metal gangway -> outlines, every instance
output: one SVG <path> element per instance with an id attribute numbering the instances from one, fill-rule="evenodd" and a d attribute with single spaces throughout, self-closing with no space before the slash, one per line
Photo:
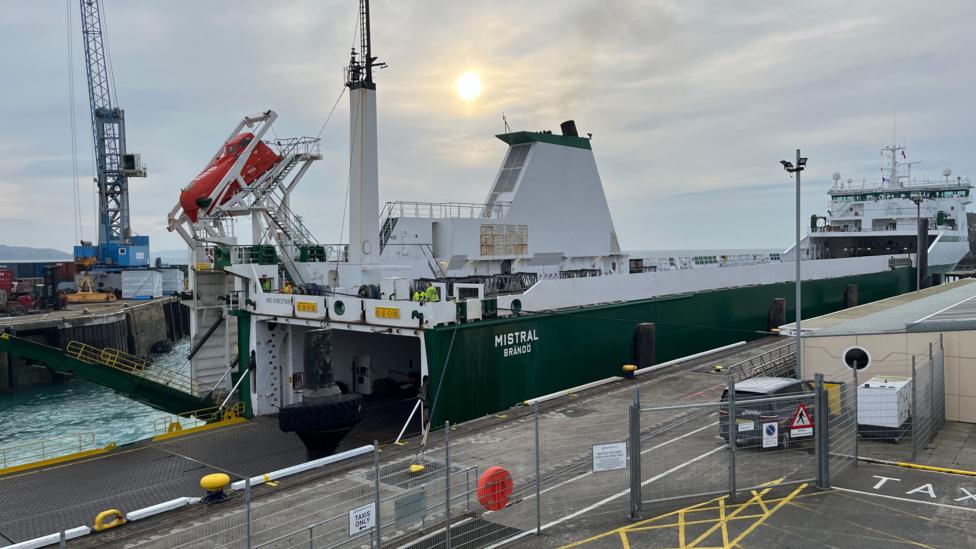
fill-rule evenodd
<path id="1" fill-rule="evenodd" d="M 0 335 L 0 351 L 43 364 L 60 373 L 68 373 L 109 388 L 131 399 L 172 414 L 179 415 L 214 407 L 218 402 L 212 388 L 208 387 L 186 374 L 176 370 L 154 366 L 146 359 L 114 349 L 104 349 L 78 342 L 69 342 L 65 350 L 4 333 Z"/>

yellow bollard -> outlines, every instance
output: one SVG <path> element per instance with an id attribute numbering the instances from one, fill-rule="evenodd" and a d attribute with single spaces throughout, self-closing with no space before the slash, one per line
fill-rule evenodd
<path id="1" fill-rule="evenodd" d="M 200 486 L 206 490 L 207 494 L 202 501 L 206 503 L 213 503 L 225 500 L 227 496 L 224 489 L 230 482 L 230 476 L 224 473 L 213 473 L 202 477 L 200 481 Z"/>
<path id="2" fill-rule="evenodd" d="M 636 365 L 631 364 L 627 364 L 622 367 L 626 379 L 635 379 L 635 373 L 638 369 Z"/>
<path id="3" fill-rule="evenodd" d="M 94 531 L 101 531 L 119 526 L 126 523 L 126 521 L 122 513 L 116 509 L 111 509 L 100 512 L 96 517 L 93 526 Z M 106 519 L 111 519 L 110 522 L 106 522 Z"/>

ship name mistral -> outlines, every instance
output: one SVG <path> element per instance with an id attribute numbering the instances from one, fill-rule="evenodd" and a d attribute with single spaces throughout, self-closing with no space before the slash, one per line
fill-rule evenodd
<path id="1" fill-rule="evenodd" d="M 532 348 L 532 342 L 540 341 L 535 328 L 530 330 L 516 331 L 495 335 L 494 342 L 495 348 L 503 347 L 503 357 L 519 355 L 531 352 Z"/>

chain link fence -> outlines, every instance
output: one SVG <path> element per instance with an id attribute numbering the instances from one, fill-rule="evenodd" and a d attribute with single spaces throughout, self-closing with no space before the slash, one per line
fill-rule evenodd
<path id="1" fill-rule="evenodd" d="M 903 370 L 908 375 L 871 375 L 867 369 L 850 368 L 828 383 L 831 411 L 830 438 L 832 442 L 832 467 L 839 472 L 854 462 L 854 457 L 898 461 L 915 461 L 945 423 L 945 395 L 944 352 L 941 336 L 928 344 L 925 352 L 904 356 Z"/>
<path id="2" fill-rule="evenodd" d="M 649 509 L 728 494 L 733 501 L 738 494 L 773 484 L 784 485 L 825 480 L 825 472 L 819 469 L 826 454 L 825 443 L 815 432 L 815 415 L 819 411 L 822 391 L 812 382 L 783 378 L 762 377 L 743 380 L 738 385 L 732 376 L 719 401 L 682 405 L 644 408 L 635 400 L 632 430 L 639 449 L 640 467 L 632 468 L 631 490 L 640 495 L 632 499 L 631 515 L 635 517 Z"/>

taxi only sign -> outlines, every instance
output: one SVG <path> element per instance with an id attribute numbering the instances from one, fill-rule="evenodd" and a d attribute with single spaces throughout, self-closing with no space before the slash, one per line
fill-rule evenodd
<path id="1" fill-rule="evenodd" d="M 813 424 L 809 414 L 803 403 L 800 403 L 794 413 L 790 426 L 790 434 L 791 438 L 804 437 L 813 435 Z"/>

